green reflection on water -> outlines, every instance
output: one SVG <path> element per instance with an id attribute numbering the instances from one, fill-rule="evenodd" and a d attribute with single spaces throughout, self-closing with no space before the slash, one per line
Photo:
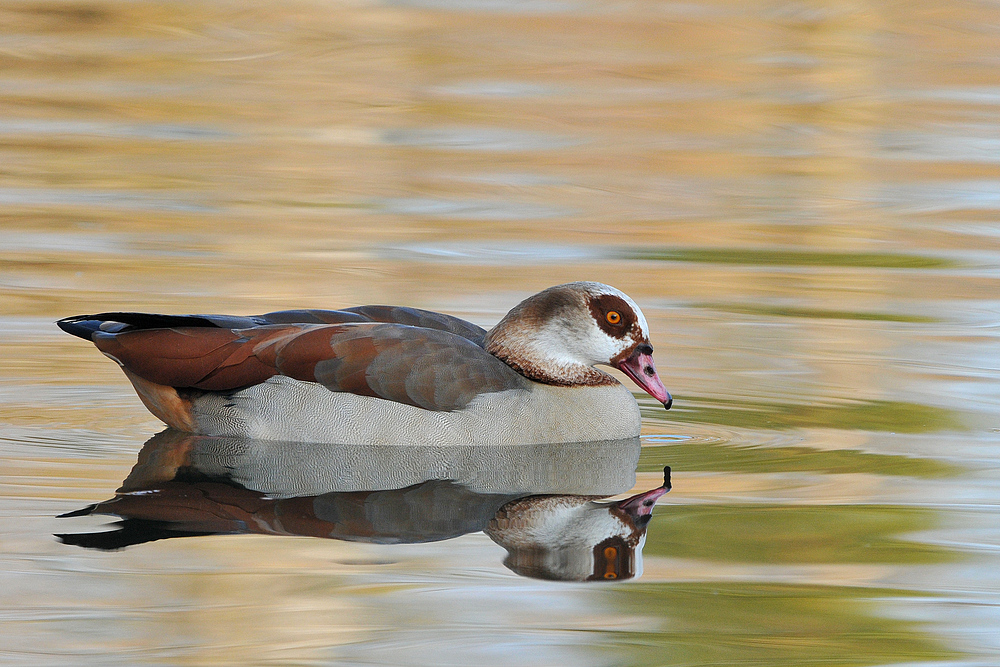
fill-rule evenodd
<path id="1" fill-rule="evenodd" d="M 908 254 L 890 253 L 859 253 L 764 249 L 756 248 L 687 248 L 673 249 L 635 248 L 623 253 L 627 259 L 749 265 L 788 266 L 816 266 L 904 269 L 951 268 L 959 266 L 957 262 L 942 258 Z"/>
<path id="2" fill-rule="evenodd" d="M 877 505 L 833 505 L 811 506 L 767 505 L 671 505 L 658 510 L 654 524 L 648 531 L 644 554 L 715 561 L 770 564 L 809 563 L 921 564 L 951 562 L 957 559 L 957 553 L 932 545 L 900 539 L 899 535 L 933 529 L 937 523 L 937 513 L 924 508 Z"/>
<path id="3" fill-rule="evenodd" d="M 878 616 L 879 599 L 909 597 L 905 591 L 829 586 L 711 583 L 686 584 L 638 583 L 609 591 L 610 598 L 625 618 L 659 619 L 661 627 L 646 631 L 610 630 L 618 665 L 735 665 L 854 666 L 956 659 L 960 656 L 922 632 L 912 623 Z"/>
<path id="4" fill-rule="evenodd" d="M 792 317 L 799 318 L 830 319 L 895 322 L 906 323 L 935 323 L 943 321 L 938 318 L 925 316 L 905 315 L 887 313 L 847 311 L 748 304 L 728 304 L 704 303 L 690 305 L 694 308 L 709 309 L 729 313 L 762 316 Z"/>
<path id="5" fill-rule="evenodd" d="M 641 414 L 645 418 L 691 423 L 705 423 L 752 429 L 827 428 L 904 433 L 923 433 L 946 430 L 965 430 L 957 412 L 943 408 L 899 401 L 856 401 L 832 404 L 826 403 L 801 404 L 740 400 L 714 399 L 700 401 L 693 397 L 675 396 L 674 406 L 668 414 L 660 408 L 644 407 Z"/>
<path id="6" fill-rule="evenodd" d="M 666 464 L 684 471 L 729 471 L 747 473 L 803 472 L 819 474 L 863 473 L 924 478 L 943 478 L 960 474 L 964 468 L 940 461 L 909 456 L 876 454 L 849 449 L 831 450 L 819 450 L 807 447 L 786 446 L 780 447 L 761 447 L 726 445 L 693 442 L 658 446 L 643 446 L 638 469 L 642 472 L 659 472 Z"/>

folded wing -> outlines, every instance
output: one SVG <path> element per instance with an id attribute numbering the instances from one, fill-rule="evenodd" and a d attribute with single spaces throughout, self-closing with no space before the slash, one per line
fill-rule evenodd
<path id="1" fill-rule="evenodd" d="M 480 394 L 527 387 L 528 381 L 471 340 L 476 334 L 473 324 L 458 328 L 470 338 L 446 329 L 455 323 L 445 320 L 441 329 L 368 321 L 333 324 L 303 323 L 255 325 L 250 328 L 222 328 L 214 323 L 191 326 L 175 326 L 183 323 L 173 319 L 169 328 L 140 329 L 131 324 L 115 332 L 115 326 L 91 327 L 88 335 L 98 348 L 132 373 L 156 384 L 213 391 L 231 391 L 257 384 L 279 374 L 305 381 L 321 383 L 331 390 L 377 397 L 430 410 L 444 411 L 461 409 Z M 351 311 L 284 311 L 289 319 L 311 317 L 316 313 L 342 313 Z M 242 323 L 219 316 L 200 316 L 205 322 L 217 317 L 221 324 Z M 77 324 L 96 322 L 100 316 L 86 316 L 91 319 L 73 318 Z M 372 313 L 349 313 L 370 320 Z M 277 314 L 254 317 L 271 318 Z"/>
<path id="2" fill-rule="evenodd" d="M 119 332 L 141 329 L 172 328 L 205 328 L 246 329 L 274 324 L 338 324 L 375 322 L 399 324 L 443 331 L 468 339 L 481 347 L 486 333 L 485 329 L 467 321 L 450 315 L 414 308 L 395 306 L 368 305 L 340 310 L 301 309 L 270 312 L 262 315 L 244 316 L 216 315 L 167 315 L 131 312 L 109 312 L 65 318 L 57 323 L 64 331 L 88 340 L 98 331 Z"/>

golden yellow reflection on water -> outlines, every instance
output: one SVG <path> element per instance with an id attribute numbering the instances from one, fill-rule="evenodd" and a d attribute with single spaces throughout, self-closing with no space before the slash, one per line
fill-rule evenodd
<path id="1" fill-rule="evenodd" d="M 0 650 L 20 664 L 275 664 L 293 663 L 453 664 L 876 664 L 929 661 L 980 664 L 997 661 L 1000 645 L 988 632 L 1000 590 L 996 573 L 997 353 L 1000 55 L 997 8 L 983 3 L 480 1 L 229 3 L 24 2 L 0 7 L 0 512 L 7 519 L 0 548 L 6 608 Z M 255 313 L 284 308 L 389 303 L 443 310 L 489 326 L 525 294 L 578 278 L 613 283 L 639 301 L 650 323 L 661 375 L 678 400 L 669 414 L 641 398 L 646 440 L 636 488 L 653 489 L 665 464 L 674 467 L 674 485 L 649 527 L 645 573 L 636 583 L 584 588 L 519 580 L 501 566 L 503 552 L 480 533 L 437 545 L 384 546 L 256 535 L 161 541 L 110 554 L 72 550 L 49 536 L 70 529 L 54 515 L 109 498 L 158 424 L 142 407 L 113 363 L 51 324 L 61 316 L 110 310 Z"/>

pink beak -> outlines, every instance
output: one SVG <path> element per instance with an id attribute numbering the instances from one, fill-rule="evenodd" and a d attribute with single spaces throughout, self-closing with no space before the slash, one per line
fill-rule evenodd
<path id="1" fill-rule="evenodd" d="M 619 362 L 615 366 L 653 397 L 662 403 L 666 409 L 670 409 L 672 402 L 672 397 L 666 389 L 658 376 L 652 356 L 652 349 L 648 344 L 638 346 L 631 356 Z"/>
<path id="2" fill-rule="evenodd" d="M 671 489 L 670 474 L 670 466 L 664 468 L 664 484 L 657 488 L 631 497 L 618 503 L 618 507 L 627 513 L 635 520 L 652 514 L 656 500 L 665 494 Z"/>

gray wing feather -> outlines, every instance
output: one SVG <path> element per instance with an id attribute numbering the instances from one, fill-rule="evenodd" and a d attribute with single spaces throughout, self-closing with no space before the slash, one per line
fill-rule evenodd
<path id="1" fill-rule="evenodd" d="M 310 309 L 277 311 L 241 320 L 252 320 L 257 324 L 283 324 L 300 323 L 323 324 L 359 323 L 384 323 L 405 325 L 445 331 L 467 339 L 481 346 L 486 334 L 486 330 L 465 320 L 441 313 L 413 308 L 396 306 L 367 305 L 338 310 L 320 310 Z M 221 316 L 207 316 L 207 318 L 217 318 Z"/>
<path id="2" fill-rule="evenodd" d="M 330 344 L 335 356 L 317 363 L 314 372 L 316 380 L 334 391 L 348 391 L 376 396 L 430 410 L 447 411 L 465 408 L 477 395 L 518 388 L 527 389 L 530 382 L 501 361 L 464 337 L 439 330 L 393 324 L 384 324 L 335 334 L 331 337 Z"/>

